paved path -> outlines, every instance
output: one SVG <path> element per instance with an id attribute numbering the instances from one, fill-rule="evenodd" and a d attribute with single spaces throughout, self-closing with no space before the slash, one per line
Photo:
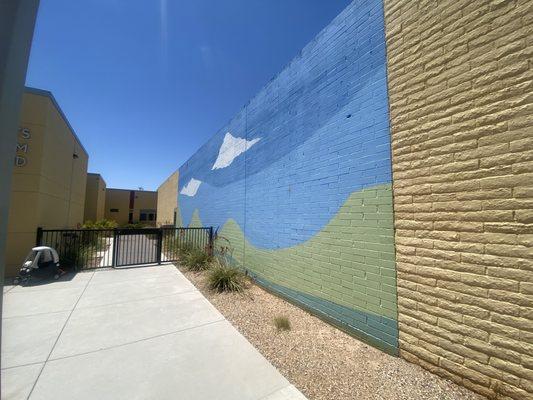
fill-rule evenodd
<path id="1" fill-rule="evenodd" d="M 305 399 L 191 284 L 174 266 L 168 265 L 152 267 L 80 273 L 68 279 L 34 287 L 5 287 L 4 294 L 2 361 L 2 399 L 98 400 L 145 399 L 296 400 Z"/>
<path id="2" fill-rule="evenodd" d="M 157 262 L 158 255 L 157 240 L 155 235 L 145 234 L 120 234 L 118 241 L 117 257 L 116 261 L 118 266 L 130 265 L 144 263 L 153 263 Z"/>

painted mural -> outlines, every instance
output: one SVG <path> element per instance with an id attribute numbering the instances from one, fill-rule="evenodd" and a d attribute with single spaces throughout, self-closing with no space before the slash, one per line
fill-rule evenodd
<path id="1" fill-rule="evenodd" d="M 179 169 L 179 215 L 183 226 L 215 226 L 219 236 L 232 243 L 232 262 L 250 271 L 260 283 L 383 349 L 392 353 L 397 351 L 396 277 L 394 257 L 390 145 L 383 7 L 381 0 L 355 1 L 326 28 L 274 79 L 225 126 Z"/>

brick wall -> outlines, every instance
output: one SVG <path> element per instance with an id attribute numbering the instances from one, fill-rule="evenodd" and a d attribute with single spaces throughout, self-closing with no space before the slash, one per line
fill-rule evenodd
<path id="1" fill-rule="evenodd" d="M 394 259 L 390 146 L 383 4 L 381 0 L 356 0 L 309 44 L 226 125 L 179 169 L 179 211 L 184 224 L 214 226 L 218 231 L 221 245 L 231 247 L 231 262 L 245 268 L 262 284 L 363 339 L 391 353 L 397 353 L 396 271 Z"/>
<path id="2" fill-rule="evenodd" d="M 393 163 L 393 182 L 397 254 L 400 351 L 404 358 L 474 390 L 493 398 L 533 399 L 533 212 L 533 1 L 469 1 L 465 0 L 423 1 L 385 0 L 385 7 Z"/>
<path id="3" fill-rule="evenodd" d="M 163 226 L 174 225 L 177 221 L 177 215 L 175 215 L 177 204 L 178 180 L 178 171 L 176 171 L 168 177 L 157 189 L 157 226 Z"/>

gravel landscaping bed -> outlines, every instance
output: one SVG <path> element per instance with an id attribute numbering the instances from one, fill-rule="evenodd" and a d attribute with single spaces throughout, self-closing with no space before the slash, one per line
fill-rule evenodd
<path id="1" fill-rule="evenodd" d="M 180 268 L 182 272 L 233 325 L 292 383 L 311 400 L 384 399 L 422 399 L 426 400 L 437 399 L 441 400 L 454 399 L 479 399 L 483 398 L 451 382 L 436 376 L 415 365 L 396 357 L 390 356 L 365 344 L 293 305 L 265 291 L 253 283 L 241 294 L 214 293 L 207 288 L 206 273 L 196 273 Z M 279 333 L 274 326 L 273 319 L 279 316 L 287 316 L 293 329 Z"/>

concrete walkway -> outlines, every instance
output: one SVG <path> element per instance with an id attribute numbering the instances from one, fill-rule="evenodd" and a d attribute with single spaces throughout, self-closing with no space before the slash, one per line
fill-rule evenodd
<path id="1" fill-rule="evenodd" d="M 201 294 L 173 265 L 80 273 L 64 280 L 38 286 L 4 288 L 2 363 L 2 399 L 98 400 L 109 399 L 174 399 L 193 400 L 197 399 L 260 400 L 305 399 Z"/>

